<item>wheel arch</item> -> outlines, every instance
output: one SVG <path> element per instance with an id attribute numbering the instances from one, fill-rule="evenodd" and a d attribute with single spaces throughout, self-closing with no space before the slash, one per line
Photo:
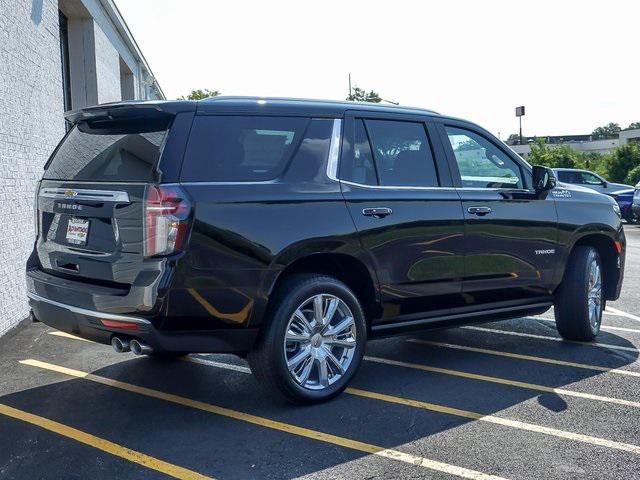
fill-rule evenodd
<path id="1" fill-rule="evenodd" d="M 350 254 L 333 252 L 317 252 L 297 257 L 290 261 L 287 265 L 268 281 L 264 288 L 267 299 L 282 281 L 293 274 L 304 273 L 314 273 L 327 275 L 335 278 L 346 284 L 354 293 L 360 302 L 369 327 L 371 323 L 371 319 L 381 316 L 381 308 L 377 277 L 373 268 L 362 259 Z"/>
<path id="2" fill-rule="evenodd" d="M 615 300 L 618 295 L 618 285 L 622 269 L 618 267 L 618 262 L 619 252 L 616 246 L 616 242 L 615 237 L 610 234 L 603 232 L 591 233 L 585 233 L 577 238 L 572 245 L 570 250 L 564 263 L 563 282 L 566 271 L 566 265 L 570 258 L 572 253 L 577 246 L 591 246 L 597 250 L 602 262 L 602 270 L 605 300 Z"/>

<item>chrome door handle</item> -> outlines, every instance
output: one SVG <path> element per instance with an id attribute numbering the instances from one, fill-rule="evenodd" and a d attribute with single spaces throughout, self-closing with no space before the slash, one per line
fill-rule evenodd
<path id="1" fill-rule="evenodd" d="M 361 211 L 364 216 L 372 216 L 376 218 L 382 218 L 387 216 L 393 213 L 392 209 L 387 207 L 377 207 L 373 208 L 366 208 Z"/>
<path id="2" fill-rule="evenodd" d="M 490 207 L 482 206 L 472 206 L 467 209 L 468 213 L 480 216 L 483 216 L 488 214 L 492 212 L 492 210 Z"/>

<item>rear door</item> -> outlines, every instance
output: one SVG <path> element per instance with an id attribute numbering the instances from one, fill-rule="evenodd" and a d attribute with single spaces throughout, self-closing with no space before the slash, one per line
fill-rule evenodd
<path id="1" fill-rule="evenodd" d="M 557 256 L 560 252 L 557 245 L 558 233 L 557 216 L 553 196 L 548 194 L 539 195 L 531 189 L 531 174 L 526 164 L 503 148 L 498 141 L 482 130 L 468 124 L 453 122 L 439 125 L 450 160 L 452 172 L 461 198 L 465 221 L 465 269 L 463 291 L 471 303 L 478 304 L 497 302 L 527 302 L 533 299 L 550 295 Z"/>
<path id="2" fill-rule="evenodd" d="M 438 313 L 445 313 L 460 302 L 463 267 L 463 217 L 459 198 L 452 185 L 448 166 L 442 160 L 442 146 L 424 118 L 408 116 L 358 112 L 346 115 L 340 172 L 343 194 L 359 234 L 363 246 L 369 253 L 377 271 L 384 311 L 382 322 L 417 319 Z"/>

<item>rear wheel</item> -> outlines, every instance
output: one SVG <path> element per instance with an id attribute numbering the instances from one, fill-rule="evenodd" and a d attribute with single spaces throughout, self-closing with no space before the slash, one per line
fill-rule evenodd
<path id="1" fill-rule="evenodd" d="M 594 339 L 599 332 L 605 303 L 603 291 L 601 259 L 596 249 L 589 246 L 578 246 L 572 252 L 565 272 L 565 276 L 556 294 L 555 307 L 556 326 L 561 336 L 569 340 L 590 341 Z"/>
<path id="2" fill-rule="evenodd" d="M 299 274 L 284 280 L 273 297 L 270 309 L 264 320 L 264 329 L 255 349 L 249 353 L 248 358 L 252 371 L 263 386 L 291 401 L 298 403 L 312 403 L 328 400 L 344 390 L 358 368 L 363 355 L 366 338 L 366 325 L 361 307 L 356 297 L 346 285 L 331 277 L 312 274 Z"/>

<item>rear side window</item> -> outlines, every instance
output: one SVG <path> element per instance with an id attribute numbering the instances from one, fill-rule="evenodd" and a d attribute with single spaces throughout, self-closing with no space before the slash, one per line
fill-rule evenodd
<path id="1" fill-rule="evenodd" d="M 161 149 L 167 130 L 145 132 L 138 126 L 117 125 L 117 128 L 81 131 L 82 126 L 75 126 L 63 141 L 52 158 L 44 175 L 44 179 L 61 180 L 102 181 L 153 181 L 156 173 L 155 167 L 160 155 Z"/>
<path id="2" fill-rule="evenodd" d="M 377 180 L 372 152 L 370 144 L 363 120 L 357 119 L 355 122 L 355 130 L 353 150 L 353 154 L 345 159 L 341 167 L 341 178 L 344 180 L 366 185 L 377 185 Z"/>
<path id="3" fill-rule="evenodd" d="M 281 117 L 234 116 L 196 116 L 194 121 L 186 151 L 181 177 L 182 181 L 262 181 L 274 179 L 282 174 L 298 144 L 309 122 L 308 118 Z"/>
<path id="4" fill-rule="evenodd" d="M 396 121 L 376 120 L 365 120 L 373 148 L 380 184 L 390 186 L 438 186 L 438 180 L 433 156 L 424 125 L 420 123 Z"/>

